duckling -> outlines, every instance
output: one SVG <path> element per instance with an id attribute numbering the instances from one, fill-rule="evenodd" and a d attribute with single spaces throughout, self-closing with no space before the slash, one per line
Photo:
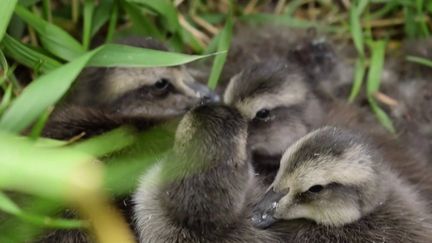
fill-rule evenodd
<path id="1" fill-rule="evenodd" d="M 432 242 L 432 225 L 430 208 L 427 202 L 417 191 L 416 185 L 411 184 L 398 174 L 382 157 L 377 149 L 363 137 L 349 131 L 332 127 L 326 127 L 312 132 L 303 137 L 287 149 L 282 158 L 280 167 L 275 180 L 268 189 L 265 195 L 257 205 L 251 220 L 256 227 L 269 230 L 281 235 L 282 239 L 287 242 Z"/>
<path id="2" fill-rule="evenodd" d="M 59 139 L 68 139 L 85 131 L 87 137 L 99 134 L 123 124 L 141 124 L 142 130 L 152 124 L 184 114 L 187 110 L 204 100 L 209 102 L 218 101 L 219 96 L 194 79 L 183 65 L 177 67 L 133 68 L 122 68 L 118 67 L 106 68 L 89 68 L 81 74 L 70 93 L 65 99 L 54 111 L 44 131 L 43 136 Z M 166 51 L 167 50 L 161 43 L 149 38 L 128 38 L 119 42 L 123 44 L 127 44 L 133 46 Z"/>
<path id="3" fill-rule="evenodd" d="M 287 147 L 313 129 L 322 125 L 326 113 L 333 102 L 331 98 L 320 94 L 298 63 L 276 58 L 250 65 L 232 78 L 224 93 L 224 103 L 237 108 L 249 121 L 249 129 L 248 146 L 251 151 L 254 165 L 259 168 L 257 172 L 270 171 L 274 174 L 277 170 L 282 153 Z"/>
<path id="4" fill-rule="evenodd" d="M 238 111 L 232 108 L 222 105 L 204 105 L 196 108 L 186 114 L 181 121 L 176 132 L 173 152 L 142 176 L 140 184 L 134 196 L 134 208 L 136 225 L 139 236 L 140 242 L 275 242 L 276 238 L 267 232 L 254 228 L 248 219 L 251 214 L 251 202 L 257 196 L 254 192 L 259 185 L 255 183 L 251 168 L 248 162 L 246 149 L 247 129 L 247 124 Z"/>

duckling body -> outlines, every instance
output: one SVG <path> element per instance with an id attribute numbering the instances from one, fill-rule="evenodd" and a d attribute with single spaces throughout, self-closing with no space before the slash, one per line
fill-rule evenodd
<path id="1" fill-rule="evenodd" d="M 238 112 L 231 108 L 224 106 L 201 106 L 188 113 L 181 122 L 177 130 L 173 153 L 143 176 L 139 188 L 134 196 L 136 225 L 141 242 L 275 242 L 276 238 L 267 232 L 253 228 L 248 219 L 250 215 L 252 202 L 256 196 L 255 192 L 258 186 L 254 180 L 251 168 L 247 160 L 246 143 L 247 124 Z"/>
<path id="2" fill-rule="evenodd" d="M 327 127 L 310 133 L 288 148 L 282 158 L 281 165 L 275 180 L 271 185 L 263 199 L 257 205 L 252 221 L 258 227 L 273 231 L 280 235 L 285 242 L 431 242 L 432 236 L 431 211 L 426 199 L 418 193 L 416 185 L 410 183 L 395 170 L 383 158 L 377 150 L 362 137 L 342 129 Z"/>

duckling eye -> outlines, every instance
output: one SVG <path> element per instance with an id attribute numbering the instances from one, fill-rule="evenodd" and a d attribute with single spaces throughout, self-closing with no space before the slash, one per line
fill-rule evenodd
<path id="1" fill-rule="evenodd" d="M 266 109 L 262 109 L 258 111 L 255 116 L 255 119 L 264 120 L 268 119 L 270 115 L 270 110 Z"/>
<path id="2" fill-rule="evenodd" d="M 311 186 L 308 190 L 308 191 L 314 193 L 318 193 L 320 192 L 325 188 L 321 185 L 313 185 L 315 186 Z"/>
<path id="3" fill-rule="evenodd" d="M 155 88 L 159 90 L 164 90 L 168 88 L 170 84 L 169 80 L 164 78 L 160 79 L 154 84 L 154 86 Z"/>

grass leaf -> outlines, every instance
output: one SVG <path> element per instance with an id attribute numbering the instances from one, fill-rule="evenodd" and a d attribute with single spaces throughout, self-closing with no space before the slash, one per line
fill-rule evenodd
<path id="1" fill-rule="evenodd" d="M 4 50 L 7 55 L 15 60 L 15 61 L 33 69 L 38 69 L 43 72 L 47 72 L 59 67 L 61 63 L 52 58 L 45 55 L 21 43 L 20 41 L 16 40 L 8 35 L 6 35 L 3 40 L 0 44 L 0 46 L 4 47 Z"/>
<path id="2" fill-rule="evenodd" d="M 146 7 L 156 12 L 165 19 L 166 23 L 166 27 L 169 32 L 174 33 L 178 32 L 180 26 L 178 20 L 177 11 L 174 6 L 172 2 L 173 1 L 165 0 L 126 0 L 129 2 L 133 2 Z"/>
<path id="3" fill-rule="evenodd" d="M 1 15 L 0 24 L 0 41 L 2 40 L 7 28 L 12 15 L 14 9 L 17 2 L 17 0 L 9 0 L 5 1 L 2 1 L 2 5 L 0 8 L 0 17 Z"/>
<path id="4" fill-rule="evenodd" d="M 209 78 L 208 83 L 209 88 L 213 89 L 213 91 L 216 87 L 221 73 L 227 57 L 231 41 L 233 28 L 233 22 L 232 15 L 229 16 L 226 23 L 220 34 L 220 37 L 218 43 L 218 52 L 223 52 L 221 51 L 225 52 L 215 57 L 214 60 Z"/>
<path id="5" fill-rule="evenodd" d="M 384 65 L 385 53 L 386 42 L 384 41 L 372 41 L 370 44 L 370 48 L 372 53 L 371 56 L 370 62 L 370 66 L 367 79 L 367 95 L 372 95 L 379 90 L 382 70 Z"/>
<path id="6" fill-rule="evenodd" d="M 50 23 L 35 15 L 20 5 L 16 5 L 15 12 L 21 19 L 38 32 L 42 45 L 49 51 L 56 56 L 65 60 L 71 60 L 83 54 L 84 50 L 78 41 L 77 41 L 65 31 L 57 26 Z"/>
<path id="7" fill-rule="evenodd" d="M 349 98 L 348 99 L 349 103 L 353 102 L 358 95 L 361 89 L 361 88 L 364 78 L 366 72 L 366 68 L 365 61 L 364 57 L 359 57 L 356 62 L 355 66 L 354 81 Z"/>
<path id="8" fill-rule="evenodd" d="M 432 68 L 432 60 L 427 59 L 425 58 L 413 56 L 408 56 L 407 59 L 408 61 L 421 64 Z"/>

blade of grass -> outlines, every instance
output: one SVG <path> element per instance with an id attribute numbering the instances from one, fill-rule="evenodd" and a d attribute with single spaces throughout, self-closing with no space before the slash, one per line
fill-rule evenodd
<path id="1" fill-rule="evenodd" d="M 69 146 L 75 149 L 97 157 L 120 150 L 132 144 L 135 140 L 134 134 L 132 130 L 125 128 L 119 128 L 112 131 L 105 133 L 101 135 Z"/>
<path id="2" fill-rule="evenodd" d="M 421 64 L 432 68 L 432 61 L 428 59 L 420 57 L 412 56 L 408 56 L 406 59 L 411 62 L 413 62 Z"/>
<path id="3" fill-rule="evenodd" d="M 128 3 L 127 1 L 121 1 L 121 5 L 129 17 L 133 24 L 133 26 L 140 34 L 157 38 L 157 39 L 161 39 L 163 38 L 163 34 L 161 32 L 151 20 L 146 16 L 142 14 L 140 9 L 137 5 L 132 3 Z"/>
<path id="4" fill-rule="evenodd" d="M 384 41 L 373 41 L 368 45 L 370 45 L 371 53 L 370 66 L 367 78 L 367 95 L 370 96 L 372 95 L 379 90 L 381 77 L 381 73 L 384 65 L 385 53 L 386 42 Z"/>
<path id="5" fill-rule="evenodd" d="M 1 210 L 7 213 L 15 216 L 26 222 L 36 225 L 46 227 L 55 228 L 70 229 L 77 228 L 88 227 L 88 223 L 84 221 L 80 220 L 66 219 L 57 219 L 25 212 L 14 203 L 7 195 L 0 191 L 0 210 Z"/>
<path id="6" fill-rule="evenodd" d="M 1 15 L 0 24 L 0 41 L 2 40 L 7 28 L 12 15 L 17 2 L 17 0 L 9 0 L 7 1 L 2 1 L 2 7 L 0 7 L 0 17 Z"/>
<path id="7" fill-rule="evenodd" d="M 43 76 L 33 81 L 13 103 L 0 119 L 0 129 L 6 130 L 17 133 L 28 126 L 46 109 L 59 100 L 68 89 L 80 72 L 86 65 L 91 66 L 109 66 L 140 67 L 173 66 L 183 64 L 210 56 L 208 55 L 188 55 L 177 53 L 173 53 L 134 47 L 110 44 L 107 44 L 85 54 L 69 63 L 62 66 Z"/>
<path id="8" fill-rule="evenodd" d="M 113 11 L 113 7 L 116 5 L 116 1 L 110 0 L 102 0 L 104 1 L 100 1 L 100 2 L 94 10 L 94 15 L 92 21 L 91 33 L 91 37 L 94 37 L 98 32 L 107 22 L 110 18 L 112 18 Z"/>
<path id="9" fill-rule="evenodd" d="M 382 70 L 384 64 L 386 41 L 371 41 L 369 44 L 371 51 L 372 55 L 370 61 L 370 66 L 367 78 L 367 94 L 368 100 L 372 110 L 379 121 L 386 129 L 392 133 L 395 133 L 395 129 L 391 120 L 387 114 L 380 108 L 373 95 L 379 90 Z"/>
<path id="10" fill-rule="evenodd" d="M 0 104 L 0 115 L 4 114 L 3 113 L 8 107 L 12 99 L 12 97 L 13 85 L 8 85 L 4 94 L 2 98 L 2 100 Z"/>
<path id="11" fill-rule="evenodd" d="M 397 133 L 396 132 L 392 121 L 388 115 L 381 109 L 373 97 L 368 97 L 369 105 L 370 105 L 372 110 L 380 123 L 390 132 L 393 134 Z"/>
<path id="12" fill-rule="evenodd" d="M 208 83 L 209 88 L 214 90 L 216 87 L 221 73 L 227 57 L 228 52 L 231 42 L 232 35 L 233 29 L 232 4 L 231 2 L 230 9 L 231 7 L 230 12 L 229 17 L 228 17 L 224 27 L 222 30 L 218 44 L 218 52 L 222 52 L 223 51 L 224 53 L 215 57 L 213 63 L 211 71 L 209 78 Z"/>
<path id="13" fill-rule="evenodd" d="M 52 110 L 52 108 L 49 108 L 44 112 L 42 114 L 36 122 L 32 129 L 30 136 L 30 137 L 32 140 L 36 140 L 39 138 Z"/>
<path id="14" fill-rule="evenodd" d="M 107 43 L 111 43 L 113 39 L 114 34 L 116 29 L 117 22 L 119 10 L 118 3 L 116 0 L 113 4 L 112 9 L 110 16 L 109 22 L 108 29 L 105 42 Z"/>
<path id="15" fill-rule="evenodd" d="M 95 7 L 95 2 L 92 0 L 86 0 L 84 1 L 83 20 L 83 37 L 82 41 L 84 50 L 88 50 L 88 49 L 90 45 L 91 38 L 92 24 L 93 14 Z"/>
<path id="16" fill-rule="evenodd" d="M 351 104 L 353 102 L 358 95 L 361 89 L 361 88 L 364 78 L 366 71 L 365 59 L 363 57 L 359 57 L 356 62 L 355 66 L 354 81 L 348 100 Z"/>
<path id="17" fill-rule="evenodd" d="M 52 22 L 52 15 L 51 10 L 52 12 L 51 4 L 51 0 L 43 0 L 43 15 L 46 21 L 47 20 L 48 22 Z"/>
<path id="18" fill-rule="evenodd" d="M 33 69 L 39 68 L 43 72 L 48 72 L 52 70 L 61 66 L 61 63 L 23 44 L 19 41 L 7 35 L 6 35 L 3 40 L 0 44 L 4 49 L 5 53 L 19 63 L 24 65 Z"/>
<path id="19" fill-rule="evenodd" d="M 173 1 L 165 0 L 125 0 L 129 2 L 139 3 L 138 4 L 148 8 L 156 12 L 161 16 L 162 16 L 166 23 L 166 27 L 169 32 L 174 33 L 178 32 L 180 26 L 178 20 L 177 11 L 175 7 L 172 2 Z"/>
<path id="20" fill-rule="evenodd" d="M 363 57 L 365 56 L 364 46 L 363 39 L 363 33 L 361 25 L 361 12 L 360 12 L 358 7 L 353 4 L 352 4 L 349 12 L 350 18 L 350 23 L 349 21 L 351 35 L 355 46 L 359 55 Z"/>
<path id="21" fill-rule="evenodd" d="M 16 5 L 15 9 L 15 13 L 24 21 L 38 32 L 42 45 L 49 51 L 56 56 L 65 60 L 71 60 L 83 54 L 84 50 L 78 41 L 77 41 L 65 31 L 57 26 L 50 23 L 35 15 L 20 5 Z"/>

